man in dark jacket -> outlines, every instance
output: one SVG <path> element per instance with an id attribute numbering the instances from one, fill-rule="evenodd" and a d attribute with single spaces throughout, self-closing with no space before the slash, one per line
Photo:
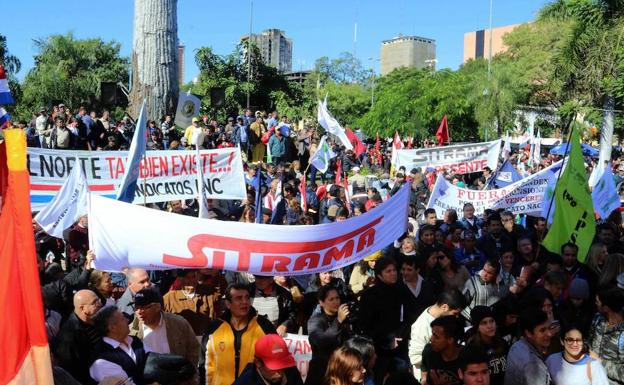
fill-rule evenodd
<path id="1" fill-rule="evenodd" d="M 66 370 L 77 380 L 82 384 L 87 385 L 94 383 L 89 374 L 89 358 L 92 347 L 100 340 L 99 336 L 93 325 L 92 318 L 102 306 L 100 300 L 95 293 L 89 290 L 80 290 L 74 296 L 74 311 L 63 325 L 57 337 L 54 351 L 54 355 L 59 366 Z"/>
<path id="2" fill-rule="evenodd" d="M 273 276 L 255 276 L 255 282 L 251 283 L 249 288 L 252 306 L 256 309 L 259 315 L 267 317 L 268 320 L 272 322 L 280 336 L 284 336 L 288 332 L 296 332 L 298 328 L 296 317 L 296 308 L 290 291 L 274 283 Z"/>
<path id="3" fill-rule="evenodd" d="M 487 259 L 499 259 L 501 254 L 501 250 L 513 248 L 514 244 L 504 230 L 501 218 L 497 212 L 488 217 L 486 224 L 487 226 L 487 234 L 481 237 L 477 242 L 477 248 L 482 251 Z"/>
<path id="4" fill-rule="evenodd" d="M 411 326 L 407 320 L 407 316 L 415 311 L 415 300 L 413 296 L 405 286 L 397 284 L 398 278 L 396 263 L 392 258 L 384 257 L 376 262 L 375 267 L 376 284 L 363 292 L 360 303 L 358 329 L 365 335 L 370 337 L 373 341 L 378 358 L 374 369 L 376 383 L 382 383 L 390 362 L 396 358 L 407 360 L 407 345 Z"/>
<path id="5" fill-rule="evenodd" d="M 268 334 L 257 340 L 255 344 L 254 362 L 248 364 L 233 385 L 265 385 L 269 384 L 284 385 L 302 385 L 303 383 L 299 372 L 296 366 L 296 361 L 290 353 L 284 340 L 276 334 Z"/>

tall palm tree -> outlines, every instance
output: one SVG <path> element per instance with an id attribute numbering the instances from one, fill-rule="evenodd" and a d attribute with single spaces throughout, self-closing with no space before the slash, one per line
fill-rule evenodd
<path id="1" fill-rule="evenodd" d="M 610 160 L 614 126 L 614 111 L 616 104 L 622 104 L 624 96 L 624 0 L 557 0 L 542 9 L 539 15 L 540 20 L 564 19 L 573 20 L 572 33 L 566 37 L 567 41 L 556 55 L 552 63 L 555 67 L 554 73 L 562 82 L 571 99 L 584 100 L 595 106 L 602 106 L 604 112 L 601 133 L 601 141 L 600 160 L 605 161 Z"/>

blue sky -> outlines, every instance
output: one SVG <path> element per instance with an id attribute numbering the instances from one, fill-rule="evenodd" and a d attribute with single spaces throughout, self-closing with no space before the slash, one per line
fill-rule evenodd
<path id="1" fill-rule="evenodd" d="M 372 66 L 379 72 L 378 62 L 369 58 L 379 58 L 380 41 L 399 35 L 416 35 L 436 39 L 438 68 L 457 68 L 463 59 L 463 33 L 488 27 L 489 0 L 322 0 L 312 1 L 290 0 L 253 0 L 253 32 L 269 28 L 283 29 L 287 36 L 293 39 L 293 70 L 312 68 L 315 60 L 322 56 L 337 57 L 341 52 L 354 50 L 354 24 L 357 19 L 357 36 L 356 55 L 367 67 Z M 72 31 L 77 38 L 99 37 L 107 41 L 114 39 L 122 44 L 122 54 L 130 56 L 132 45 L 133 0 L 97 0 L 93 1 L 75 0 L 24 0 L 3 2 L 2 9 L 4 16 L 0 33 L 7 36 L 9 51 L 22 61 L 23 67 L 18 77 L 22 79 L 33 64 L 33 56 L 36 52 L 31 39 Z M 230 53 L 241 36 L 249 31 L 249 0 L 178 0 L 178 38 L 186 45 L 185 66 L 185 82 L 190 80 L 199 73 L 194 60 L 194 50 L 203 46 L 211 46 L 219 54 Z M 493 27 L 534 20 L 537 11 L 549 0 L 493 0 Z"/>

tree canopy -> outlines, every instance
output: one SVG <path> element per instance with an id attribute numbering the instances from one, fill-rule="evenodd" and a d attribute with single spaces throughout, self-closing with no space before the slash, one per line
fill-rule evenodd
<path id="1" fill-rule="evenodd" d="M 34 41 L 38 52 L 35 56 L 35 65 L 27 74 L 22 84 L 22 97 L 17 109 L 19 115 L 23 118 L 29 118 L 32 113 L 42 106 L 49 106 L 62 102 L 72 108 L 76 108 L 81 105 L 95 107 L 100 106 L 100 82 L 121 82 L 127 84 L 129 63 L 128 58 L 120 56 L 120 44 L 116 42 L 105 42 L 100 39 L 75 39 L 72 33 L 64 35 L 52 35 L 47 38 Z"/>

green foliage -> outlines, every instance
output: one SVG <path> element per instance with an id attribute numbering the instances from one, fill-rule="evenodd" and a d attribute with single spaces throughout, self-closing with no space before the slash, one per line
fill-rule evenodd
<path id="1" fill-rule="evenodd" d="M 18 108 L 18 115 L 24 119 L 29 119 L 32 113 L 42 106 L 50 106 L 54 103 L 63 102 L 70 108 L 74 109 L 81 105 L 99 108 L 100 82 L 122 82 L 127 84 L 128 80 L 129 59 L 120 56 L 120 44 L 115 42 L 105 42 L 100 39 L 75 39 L 70 32 L 66 35 L 52 35 L 45 39 L 34 41 L 38 52 L 35 58 L 35 67 L 29 71 L 22 84 L 23 96 Z"/>
<path id="2" fill-rule="evenodd" d="M 360 126 L 370 135 L 392 136 L 396 129 L 402 136 L 412 136 L 418 140 L 433 137 L 444 115 L 447 115 L 451 136 L 454 141 L 475 139 L 476 123 L 473 117 L 473 108 L 467 96 L 471 87 L 470 78 L 461 71 L 444 70 L 436 72 L 424 70 L 400 68 L 379 79 L 375 93 L 375 103 L 373 107 L 359 122 Z"/>
<path id="3" fill-rule="evenodd" d="M 338 58 L 330 59 L 326 56 L 320 58 L 316 60 L 314 70 L 320 74 L 323 82 L 330 80 L 336 83 L 343 83 L 345 84 L 358 83 L 362 84 L 368 81 L 371 73 L 364 68 L 360 60 L 353 56 L 353 54 L 349 52 L 342 52 Z"/>
<path id="4" fill-rule="evenodd" d="M 202 112 L 220 120 L 224 120 L 228 117 L 240 114 L 247 104 L 247 93 L 249 89 L 250 99 L 250 106 L 255 109 L 268 111 L 276 108 L 277 104 L 286 111 L 290 111 L 294 114 L 298 113 L 297 106 L 301 101 L 301 91 L 299 87 L 289 84 L 283 75 L 274 68 L 263 63 L 258 48 L 252 43 L 251 65 L 249 65 L 246 54 L 246 45 L 238 45 L 234 52 L 228 55 L 222 56 L 215 54 L 211 47 L 203 47 L 196 50 L 195 59 L 200 71 L 198 85 L 186 85 L 186 89 L 192 86 L 192 92 L 202 96 Z M 211 87 L 223 87 L 225 91 L 225 104 L 221 107 L 214 107 L 210 105 L 210 91 Z M 247 82 L 249 67 L 251 67 L 251 81 Z"/>

